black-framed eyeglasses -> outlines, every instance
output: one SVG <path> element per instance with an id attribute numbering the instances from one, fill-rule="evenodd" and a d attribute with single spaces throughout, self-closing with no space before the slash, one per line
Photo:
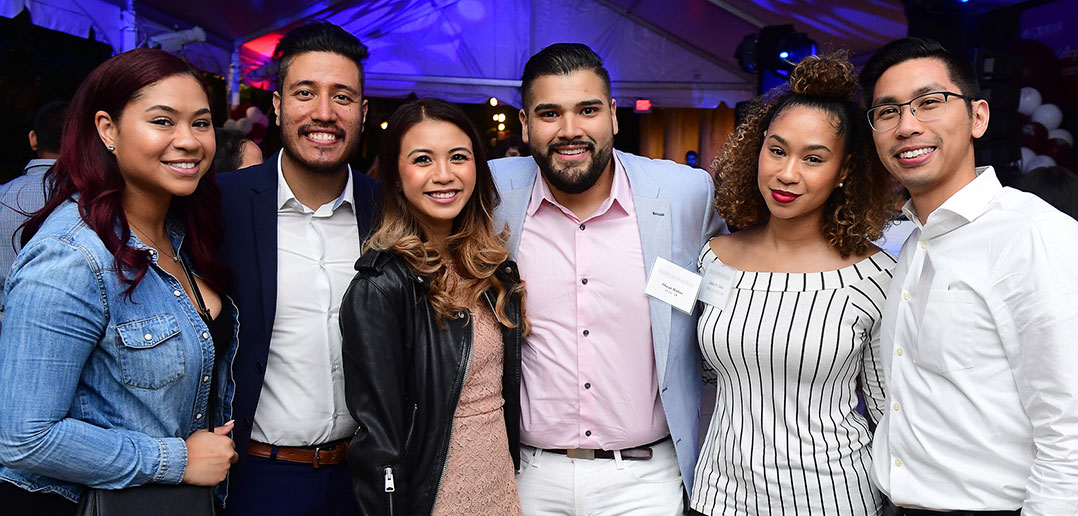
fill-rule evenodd
<path id="1" fill-rule="evenodd" d="M 928 122 L 941 118 L 946 111 L 949 98 L 954 97 L 962 99 L 969 99 L 965 96 L 957 93 L 943 91 L 922 94 L 904 103 L 897 103 L 881 104 L 870 108 L 867 112 L 868 120 L 873 130 L 880 132 L 892 130 L 899 125 L 903 106 L 909 106 L 911 114 L 918 120 L 922 122 Z"/>

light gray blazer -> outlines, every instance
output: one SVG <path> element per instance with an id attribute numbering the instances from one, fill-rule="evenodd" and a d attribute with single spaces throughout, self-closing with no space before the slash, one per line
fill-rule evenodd
<path id="1" fill-rule="evenodd" d="M 662 257 L 695 273 L 698 253 L 710 237 L 725 229 L 725 224 L 713 211 L 714 186 L 710 176 L 704 171 L 664 160 L 656 160 L 615 151 L 627 174 L 633 196 L 641 240 L 645 271 L 649 278 L 657 257 Z M 701 397 L 701 374 L 700 355 L 695 338 L 697 314 L 689 315 L 653 298 L 649 298 L 651 325 L 660 394 L 677 454 L 684 484 L 691 495 L 693 474 L 699 451 L 699 428 Z M 512 233 L 507 245 L 512 258 L 516 259 L 523 225 L 534 182 L 538 176 L 538 166 L 530 156 L 492 160 L 490 166 L 502 201 L 495 211 L 495 230 L 508 224 Z"/>

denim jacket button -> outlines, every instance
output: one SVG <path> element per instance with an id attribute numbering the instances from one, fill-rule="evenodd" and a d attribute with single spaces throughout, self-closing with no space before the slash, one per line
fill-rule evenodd
<path id="1" fill-rule="evenodd" d="M 202 336 L 204 339 L 208 339 L 210 336 L 208 332 L 204 332 L 203 331 Z"/>
<path id="2" fill-rule="evenodd" d="M 182 294 L 180 290 L 174 290 L 173 292 L 174 296 L 178 297 Z"/>
<path id="3" fill-rule="evenodd" d="M 149 333 L 148 333 L 144 335 L 144 339 L 147 341 L 151 341 L 153 339 L 153 335 Z"/>
<path id="4" fill-rule="evenodd" d="M 209 381 L 211 376 L 205 375 L 202 380 L 204 383 Z"/>
<path id="5" fill-rule="evenodd" d="M 201 413 L 197 413 L 195 417 L 198 421 L 199 420 L 202 418 L 202 414 Z"/>

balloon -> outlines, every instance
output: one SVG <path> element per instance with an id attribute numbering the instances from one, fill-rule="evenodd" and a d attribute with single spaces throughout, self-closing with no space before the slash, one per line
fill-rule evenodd
<path id="1" fill-rule="evenodd" d="M 251 118 L 252 120 L 256 120 L 263 114 L 261 110 L 256 106 L 250 106 L 245 112 L 246 118 Z"/>
<path id="2" fill-rule="evenodd" d="M 248 109 L 253 106 L 251 103 L 243 103 L 238 105 L 231 108 L 229 112 L 229 118 L 237 120 L 244 118 Z"/>
<path id="3" fill-rule="evenodd" d="M 1050 139 L 1043 145 L 1043 155 L 1050 157 L 1058 163 L 1065 163 L 1072 147 L 1063 140 L 1057 139 Z"/>
<path id="4" fill-rule="evenodd" d="M 238 128 L 238 121 L 234 119 L 229 119 L 224 122 L 223 127 L 225 129 L 237 130 Z"/>
<path id="5" fill-rule="evenodd" d="M 1020 136 L 1020 143 L 1023 147 L 1027 147 L 1035 151 L 1039 151 L 1047 139 L 1047 129 L 1040 123 L 1036 122 L 1032 122 L 1022 126 Z"/>
<path id="6" fill-rule="evenodd" d="M 1074 142 L 1073 136 L 1070 132 L 1065 129 L 1057 128 L 1049 131 L 1047 136 L 1048 140 L 1061 140 L 1065 142 L 1069 146 L 1073 146 Z"/>
<path id="7" fill-rule="evenodd" d="M 248 133 L 248 137 L 249 136 L 259 144 L 265 136 L 267 127 L 265 124 L 255 123 L 252 128 Z"/>
<path id="8" fill-rule="evenodd" d="M 1048 130 L 1058 129 L 1063 119 L 1062 110 L 1054 104 L 1043 104 L 1035 110 L 1032 116 L 1032 120 L 1041 124 Z"/>
<path id="9" fill-rule="evenodd" d="M 263 113 L 256 122 L 256 125 L 260 124 L 268 127 L 269 123 L 269 119 L 268 115 Z"/>
<path id="10" fill-rule="evenodd" d="M 1044 167 L 1056 166 L 1056 161 L 1052 158 L 1048 156 L 1044 155 L 1037 155 L 1032 161 L 1029 170 Z"/>
<path id="11" fill-rule="evenodd" d="M 248 118 L 244 118 L 238 121 L 239 125 L 239 130 L 246 134 L 246 133 L 250 133 L 253 127 L 253 121 Z"/>
<path id="12" fill-rule="evenodd" d="M 1020 96 L 1018 112 L 1027 116 L 1032 115 L 1035 110 L 1042 105 L 1042 97 L 1039 91 L 1031 87 L 1022 87 L 1020 91 Z"/>
<path id="13" fill-rule="evenodd" d="M 1021 157 L 1021 171 L 1025 173 L 1031 170 L 1031 166 L 1033 161 L 1036 157 L 1036 153 L 1031 149 L 1027 147 L 1020 147 Z"/>

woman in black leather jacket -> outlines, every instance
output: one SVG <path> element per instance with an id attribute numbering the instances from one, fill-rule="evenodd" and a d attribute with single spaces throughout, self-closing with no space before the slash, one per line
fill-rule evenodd
<path id="1" fill-rule="evenodd" d="M 502 246 L 508 231 L 494 232 L 491 215 L 499 199 L 476 131 L 460 108 L 439 99 L 423 99 L 401 106 L 390 119 L 380 153 L 379 175 L 382 186 L 382 217 L 356 266 L 358 272 L 346 292 L 341 308 L 347 404 L 359 427 L 349 447 L 348 459 L 353 475 L 354 492 L 363 515 L 521 514 L 514 475 L 518 463 L 519 421 L 520 345 L 528 324 L 521 311 L 523 288 L 516 267 Z"/>

